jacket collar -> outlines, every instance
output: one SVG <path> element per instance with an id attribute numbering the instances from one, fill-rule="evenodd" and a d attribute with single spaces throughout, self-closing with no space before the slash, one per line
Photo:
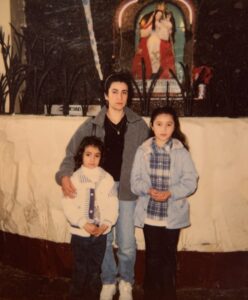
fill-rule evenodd
<path id="1" fill-rule="evenodd" d="M 152 148 L 151 146 L 153 137 L 152 137 L 148 139 L 141 145 L 141 148 L 148 154 L 152 152 Z M 172 146 L 171 150 L 179 149 L 184 148 L 183 144 L 177 139 L 173 138 L 172 141 Z"/>
<path id="2" fill-rule="evenodd" d="M 125 107 L 124 110 L 127 120 L 128 123 L 134 123 L 140 120 L 141 118 L 141 117 L 130 109 L 131 108 Z M 107 107 L 105 106 L 104 106 L 99 113 L 94 119 L 92 122 L 102 127 L 104 126 L 104 122 L 107 111 Z"/>

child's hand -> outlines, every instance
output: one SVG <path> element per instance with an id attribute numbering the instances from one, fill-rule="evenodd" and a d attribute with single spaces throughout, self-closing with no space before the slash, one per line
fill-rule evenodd
<path id="1" fill-rule="evenodd" d="M 93 235 L 97 237 L 103 234 L 108 228 L 109 227 L 105 224 L 100 225 L 97 229 L 97 232 Z"/>
<path id="2" fill-rule="evenodd" d="M 156 190 L 158 189 L 150 188 L 148 192 L 148 193 L 154 200 L 159 201 L 159 199 L 160 191 Z"/>
<path id="3" fill-rule="evenodd" d="M 150 188 L 148 192 L 148 193 L 155 201 L 162 202 L 167 201 L 168 199 L 171 195 L 171 194 L 168 190 L 164 191 L 160 191 L 156 189 Z"/>
<path id="4" fill-rule="evenodd" d="M 96 234 L 98 231 L 98 227 L 94 224 L 90 223 L 86 223 L 83 227 L 88 233 L 92 235 L 96 235 Z"/>
<path id="5" fill-rule="evenodd" d="M 172 194 L 168 191 L 157 191 L 157 194 L 155 200 L 161 202 L 167 201 L 168 199 L 171 195 Z"/>

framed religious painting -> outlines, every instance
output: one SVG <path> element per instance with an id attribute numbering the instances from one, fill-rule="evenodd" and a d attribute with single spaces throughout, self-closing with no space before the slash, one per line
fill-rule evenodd
<path id="1" fill-rule="evenodd" d="M 115 15 L 114 46 L 114 51 L 115 67 L 122 69 L 127 68 L 133 76 L 135 88 L 135 98 L 144 102 L 141 110 L 144 115 L 149 114 L 149 104 L 150 100 L 161 101 L 180 101 L 184 104 L 188 101 L 198 97 L 205 98 L 205 90 L 203 86 L 200 97 L 198 90 L 195 92 L 196 86 L 192 87 L 192 74 L 194 46 L 195 14 L 196 10 L 194 2 L 182 0 L 171 1 L 123 1 L 118 8 Z"/>

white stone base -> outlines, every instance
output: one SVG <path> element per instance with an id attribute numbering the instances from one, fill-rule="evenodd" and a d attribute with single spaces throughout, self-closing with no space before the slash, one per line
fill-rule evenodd
<path id="1" fill-rule="evenodd" d="M 76 104 L 74 105 L 69 105 L 69 116 L 82 116 L 83 114 L 81 105 L 76 105 Z M 53 104 L 51 108 L 51 115 L 60 116 L 58 115 L 62 116 L 63 114 L 63 105 L 57 105 Z M 87 112 L 87 116 L 95 116 L 100 111 L 101 107 L 98 105 L 89 105 L 88 108 Z M 46 116 L 48 113 L 46 104 L 44 107 L 44 112 Z"/>

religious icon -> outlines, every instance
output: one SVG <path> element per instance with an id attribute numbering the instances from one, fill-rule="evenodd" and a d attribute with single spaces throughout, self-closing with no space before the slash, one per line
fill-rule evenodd
<path id="1" fill-rule="evenodd" d="M 160 75 L 160 79 L 167 79 L 171 78 L 169 70 L 170 69 L 175 72 L 174 40 L 175 24 L 173 13 L 167 10 L 165 4 L 163 3 L 158 4 L 152 12 L 148 13 L 142 17 L 139 23 L 139 41 L 135 55 L 132 64 L 132 72 L 135 78 L 140 79 L 142 76 L 142 58 L 145 63 L 146 71 L 146 78 L 151 79 L 158 71 L 161 66 L 162 70 Z"/>

